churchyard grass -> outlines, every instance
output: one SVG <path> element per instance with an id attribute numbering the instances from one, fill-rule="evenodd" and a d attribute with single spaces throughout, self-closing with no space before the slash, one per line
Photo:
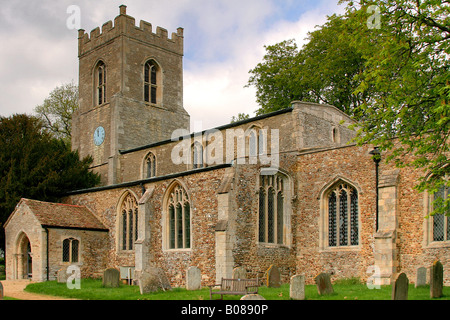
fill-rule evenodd
<path id="1" fill-rule="evenodd" d="M 201 290 L 189 291 L 183 288 L 174 288 L 170 291 L 162 291 L 154 293 L 141 295 L 138 286 L 134 286 L 122 285 L 118 288 L 102 288 L 102 280 L 88 279 L 81 279 L 81 289 L 68 289 L 65 283 L 58 283 L 54 281 L 30 284 L 25 290 L 29 292 L 86 300 L 209 300 L 209 288 L 202 288 Z M 353 279 L 351 280 L 333 282 L 334 294 L 326 296 L 319 296 L 316 285 L 307 285 L 305 289 L 306 300 L 391 300 L 391 286 L 383 286 L 379 289 L 368 289 L 366 285 Z M 259 292 L 266 300 L 289 300 L 289 284 L 284 284 L 279 288 L 260 287 Z M 416 288 L 410 283 L 408 300 L 430 300 L 430 291 L 429 286 Z M 450 287 L 444 287 L 442 300 L 450 300 Z M 223 297 L 227 300 L 239 300 L 240 296 L 229 296 Z"/>

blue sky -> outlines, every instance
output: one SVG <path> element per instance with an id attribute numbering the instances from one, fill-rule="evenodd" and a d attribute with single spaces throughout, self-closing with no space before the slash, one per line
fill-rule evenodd
<path id="1" fill-rule="evenodd" d="M 0 39 L 2 46 L 0 53 L 0 115 L 8 116 L 14 113 L 32 113 L 35 106 L 41 104 L 52 89 L 64 83 L 78 82 L 77 30 L 67 28 L 67 20 L 72 16 L 66 12 L 70 5 L 76 5 L 80 10 L 80 24 L 87 32 L 109 20 L 113 20 L 119 13 L 119 5 L 127 4 L 127 13 L 135 18 L 137 26 L 141 19 L 168 30 L 170 34 L 180 27 L 184 27 L 185 43 L 184 72 L 184 107 L 191 115 L 191 123 L 206 129 L 228 123 L 233 115 L 243 112 L 253 115 L 257 107 L 254 88 L 244 88 L 249 78 L 249 70 L 262 60 L 265 46 L 294 38 L 300 46 L 309 31 L 324 23 L 327 15 L 343 12 L 344 8 L 337 0 L 178 0 L 165 1 L 147 0 L 131 0 L 127 1 L 107 0 L 88 1 L 84 0 L 10 0 L 0 5 Z"/>

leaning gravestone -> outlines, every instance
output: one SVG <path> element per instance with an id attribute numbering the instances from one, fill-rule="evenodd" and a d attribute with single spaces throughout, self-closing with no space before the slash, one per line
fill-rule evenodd
<path id="1" fill-rule="evenodd" d="M 160 268 L 153 267 L 149 267 L 143 271 L 139 277 L 139 285 L 141 294 L 149 293 L 161 290 L 166 291 L 171 290 L 171 286 L 169 281 L 164 271 Z"/>
<path id="2" fill-rule="evenodd" d="M 267 271 L 267 286 L 273 288 L 279 288 L 281 285 L 281 275 L 279 270 L 276 266 L 272 265 L 271 265 Z"/>
<path id="3" fill-rule="evenodd" d="M 392 287 L 392 294 L 391 299 L 394 300 L 408 300 L 408 291 L 409 281 L 405 273 L 401 273 L 397 278 Z"/>
<path id="4" fill-rule="evenodd" d="M 415 286 L 416 288 L 426 286 L 427 284 L 427 270 L 425 267 L 421 267 L 417 269 L 417 273 Z"/>
<path id="5" fill-rule="evenodd" d="M 233 269 L 232 274 L 232 278 L 235 279 L 247 279 L 247 272 L 245 268 L 241 266 L 242 267 L 237 267 Z"/>
<path id="6" fill-rule="evenodd" d="M 201 289 L 201 272 L 199 268 L 194 266 L 190 266 L 192 267 L 189 267 L 186 273 L 186 289 L 189 290 L 197 290 Z"/>
<path id="7" fill-rule="evenodd" d="M 318 291 L 319 295 L 329 295 L 334 294 L 334 290 L 332 286 L 331 281 L 330 274 L 326 273 L 321 273 L 314 278 Z"/>
<path id="8" fill-rule="evenodd" d="M 290 284 L 290 298 L 294 300 L 304 300 L 305 298 L 305 275 L 295 275 L 291 277 Z"/>
<path id="9" fill-rule="evenodd" d="M 438 298 L 442 296 L 443 294 L 443 266 L 440 261 L 435 261 L 431 267 L 430 270 L 430 297 L 433 298 Z"/>
<path id="10" fill-rule="evenodd" d="M 110 269 L 106 269 L 103 273 L 103 287 L 110 288 L 116 288 L 120 286 L 120 271 L 114 268 L 108 268 Z"/>

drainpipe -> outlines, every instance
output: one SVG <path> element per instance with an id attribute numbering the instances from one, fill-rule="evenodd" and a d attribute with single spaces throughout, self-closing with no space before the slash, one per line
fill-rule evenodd
<path id="1" fill-rule="evenodd" d="M 377 147 L 373 147 L 375 149 L 368 153 L 371 154 L 373 160 L 375 164 L 376 185 L 376 221 L 375 232 L 378 232 L 379 226 L 379 189 L 378 191 L 379 183 L 379 164 L 381 160 L 381 154 Z"/>
<path id="2" fill-rule="evenodd" d="M 48 228 L 45 228 L 46 234 L 46 273 L 47 281 L 49 281 L 49 232 Z"/>

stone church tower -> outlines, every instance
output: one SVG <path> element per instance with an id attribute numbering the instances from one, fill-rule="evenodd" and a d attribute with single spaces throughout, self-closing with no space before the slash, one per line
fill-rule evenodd
<path id="1" fill-rule="evenodd" d="M 102 186 L 118 183 L 117 175 L 120 169 L 118 158 L 119 150 L 127 150 L 169 139 L 175 129 L 190 129 L 190 117 L 183 107 L 183 52 L 184 48 L 183 29 L 179 28 L 169 39 L 167 30 L 157 27 L 154 34 L 150 23 L 143 21 L 136 27 L 134 18 L 126 14 L 126 6 L 122 5 L 120 9 L 120 15 L 115 18 L 114 23 L 110 21 L 91 31 L 90 35 L 79 29 L 79 109 L 73 114 L 72 131 L 72 148 L 79 151 L 80 157 L 91 155 L 94 159 L 92 167 L 94 171 L 100 173 L 102 178 Z"/>

